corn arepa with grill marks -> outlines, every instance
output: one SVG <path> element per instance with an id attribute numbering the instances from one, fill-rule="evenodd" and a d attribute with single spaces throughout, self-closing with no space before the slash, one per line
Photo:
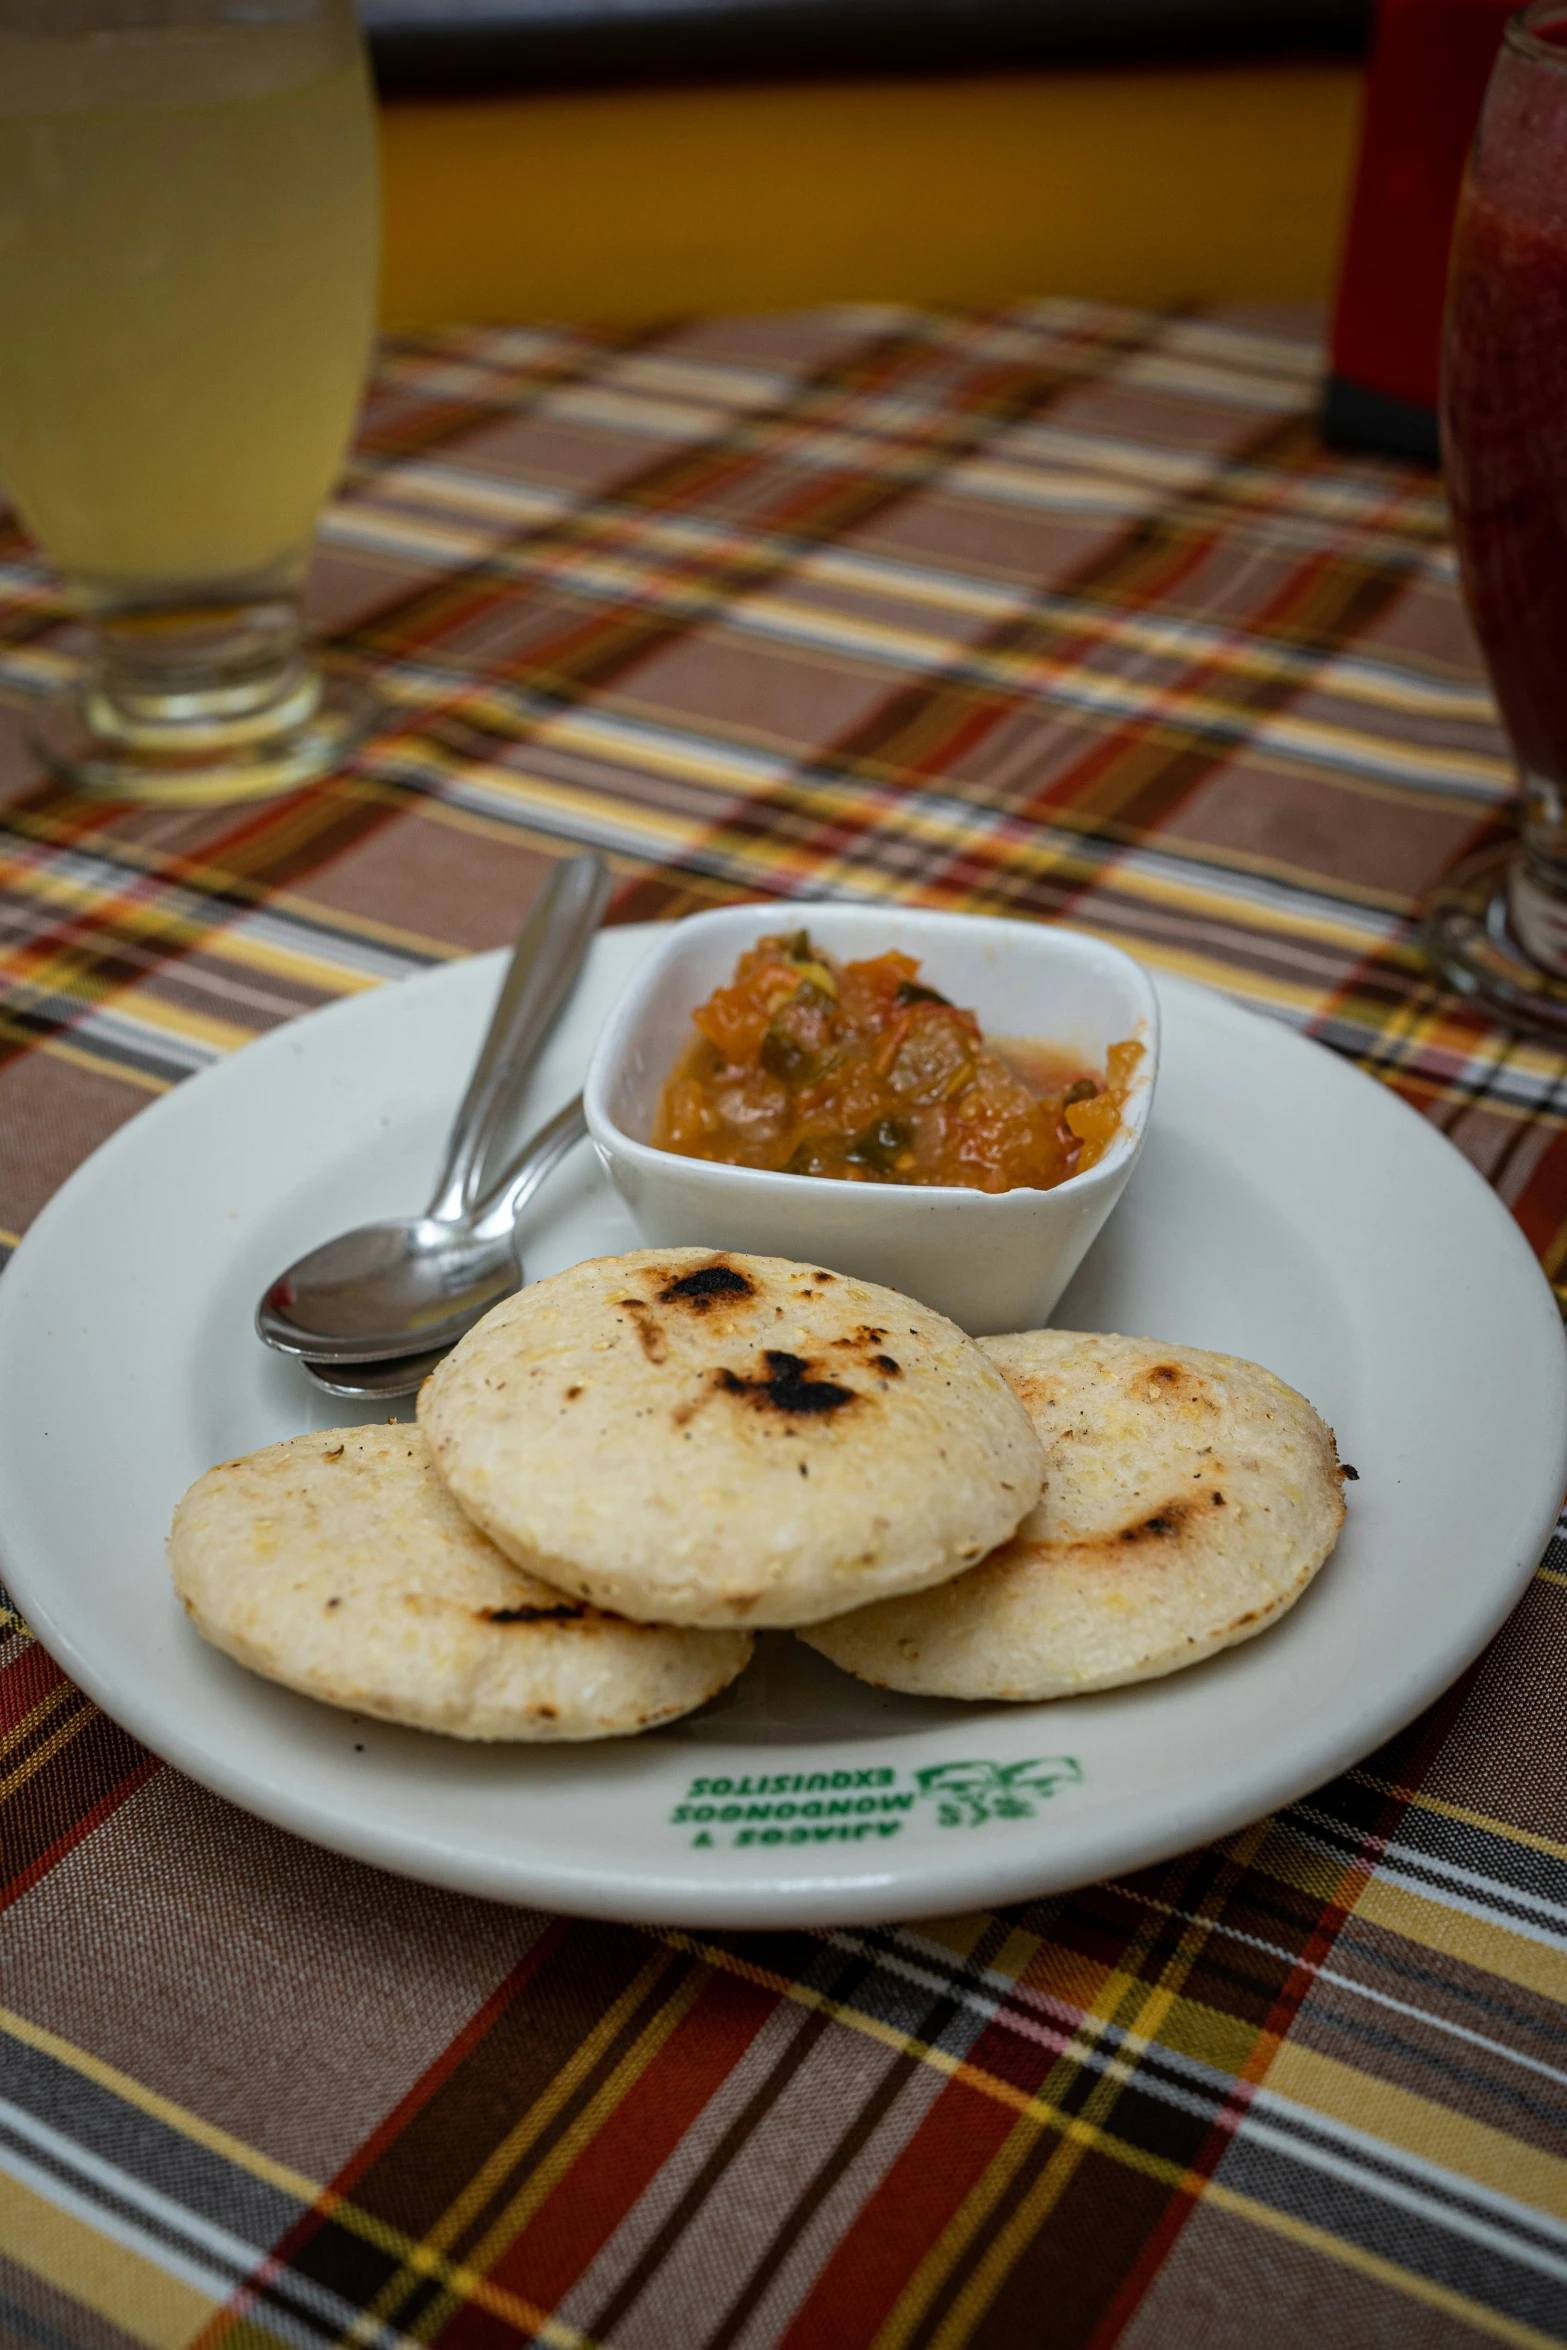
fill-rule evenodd
<path id="1" fill-rule="evenodd" d="M 250 1669 L 340 1709 L 471 1740 L 573 1741 L 627 1734 L 674 1718 L 703 1703 L 743 1671 L 755 1645 L 749 1632 L 657 1629 L 602 1613 L 530 1577 L 505 1558 L 461 1512 L 432 1468 L 425 1439 L 416 1427 L 385 1424 L 304 1434 L 211 1469 L 191 1487 L 176 1511 L 167 1551 L 176 1589 L 204 1638 Z"/>
<path id="2" fill-rule="evenodd" d="M 797 1625 L 949 1579 L 1007 1538 L 1039 1496 L 1041 1445 L 1025 1410 L 993 1363 L 956 1325 L 898 1293 L 809 1264 L 710 1249 L 665 1248 L 588 1261 L 520 1290 L 471 1330 L 423 1386 L 417 1411 L 438 1469 L 463 1509 L 517 1564 L 563 1591 L 642 1621 L 708 1627 Z"/>
<path id="3" fill-rule="evenodd" d="M 801 1633 L 821 1655 L 876 1686 L 923 1695 L 1023 1702 L 1082 1693 L 1165 1675 L 1264 1631 L 1295 1603 L 1334 1547 L 1346 1512 L 1334 1435 L 1306 1400 L 1260 1366 L 1230 1356 L 1144 1339 L 1047 1330 L 980 1341 L 1028 1410 L 1046 1450 L 1044 1495 L 1013 1537 L 975 1568 L 936 1590 L 873 1605 Z"/>

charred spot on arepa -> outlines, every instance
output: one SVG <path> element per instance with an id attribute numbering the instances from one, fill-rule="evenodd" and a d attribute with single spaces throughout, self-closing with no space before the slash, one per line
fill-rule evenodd
<path id="1" fill-rule="evenodd" d="M 557 1604 L 524 1605 L 516 1607 L 482 1608 L 474 1611 L 480 1620 L 497 1625 L 534 1624 L 546 1622 L 578 1622 L 589 1612 L 585 1604 L 563 1601 Z"/>
<path id="2" fill-rule="evenodd" d="M 684 1307 L 700 1315 L 706 1315 L 716 1307 L 758 1295 L 756 1282 L 720 1255 L 707 1264 L 669 1277 L 658 1293 L 658 1303 Z"/>
<path id="3" fill-rule="evenodd" d="M 759 1297 L 757 1282 L 721 1256 L 684 1272 L 668 1267 L 651 1269 L 651 1277 L 656 1286 L 653 1302 L 639 1295 L 626 1295 L 614 1302 L 631 1317 L 642 1352 L 649 1361 L 659 1365 L 668 1359 L 669 1335 L 653 1309 L 655 1303 L 704 1319 L 716 1309 L 739 1306 Z"/>
<path id="4" fill-rule="evenodd" d="M 1032 1416 L 1059 1408 L 1059 1398 L 1047 1380 L 1020 1370 L 1012 1370 L 1007 1373 L 1009 1383 Z"/>
<path id="5" fill-rule="evenodd" d="M 1184 1365 L 1162 1359 L 1145 1370 L 1140 1368 L 1134 1372 L 1130 1384 L 1130 1392 L 1137 1400 L 1155 1404 L 1175 1404 L 1215 1411 L 1219 1407 L 1208 1380 Z"/>
<path id="6" fill-rule="evenodd" d="M 667 1358 L 668 1346 L 664 1331 L 646 1302 L 639 1297 L 627 1296 L 618 1301 L 619 1305 L 629 1312 L 643 1353 L 651 1363 L 661 1363 Z"/>
<path id="7" fill-rule="evenodd" d="M 859 1328 L 830 1342 L 834 1350 L 859 1354 L 866 1368 L 875 1372 L 883 1386 L 887 1379 L 902 1376 L 902 1367 L 897 1360 L 885 1351 L 883 1345 L 889 1334 L 884 1327 L 863 1323 Z"/>
<path id="8" fill-rule="evenodd" d="M 716 1371 L 713 1383 L 720 1391 L 742 1398 L 762 1410 L 773 1410 L 786 1417 L 817 1417 L 835 1413 L 860 1400 L 855 1391 L 825 1377 L 811 1376 L 816 1366 L 807 1359 L 782 1350 L 764 1350 L 765 1375 L 746 1378 L 723 1366 Z"/>
<path id="9" fill-rule="evenodd" d="M 837 1349 L 874 1348 L 889 1335 L 884 1327 L 867 1324 L 862 1324 L 854 1331 L 847 1333 L 831 1342 Z"/>
<path id="10" fill-rule="evenodd" d="M 1176 1536 L 1183 1530 L 1188 1514 L 1188 1505 L 1182 1501 L 1173 1501 L 1164 1504 L 1148 1516 L 1121 1529 L 1118 1538 L 1122 1543 L 1136 1543 L 1148 1540 L 1162 1540 Z"/>
<path id="11" fill-rule="evenodd" d="M 1225 1629 L 1226 1635 L 1242 1632 L 1247 1626 L 1260 1625 L 1270 1620 L 1281 1611 L 1282 1601 L 1275 1600 L 1267 1604 L 1250 1609 L 1235 1617 Z"/>

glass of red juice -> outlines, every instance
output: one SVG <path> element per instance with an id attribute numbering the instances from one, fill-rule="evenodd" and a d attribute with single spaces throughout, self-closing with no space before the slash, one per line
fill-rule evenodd
<path id="1" fill-rule="evenodd" d="M 1455 221 L 1444 331 L 1441 414 L 1443 457 L 1463 590 L 1520 774 L 1518 837 L 1485 852 L 1449 878 L 1427 906 L 1427 946 L 1445 977 L 1479 1006 L 1512 1025 L 1567 1039 L 1567 0 L 1537 0 L 1510 20 L 1485 99 Z"/>

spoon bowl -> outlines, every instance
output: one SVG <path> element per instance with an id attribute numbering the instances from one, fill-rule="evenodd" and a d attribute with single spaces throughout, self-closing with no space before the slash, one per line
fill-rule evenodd
<path id="1" fill-rule="evenodd" d="M 522 1271 L 509 1233 L 487 1236 L 463 1226 L 422 1215 L 360 1227 L 308 1253 L 271 1284 L 258 1307 L 257 1326 L 263 1340 L 284 1352 L 365 1362 L 443 1347 L 520 1285 Z"/>
<path id="2" fill-rule="evenodd" d="M 316 1364 L 344 1366 L 445 1351 L 490 1309 L 522 1284 L 523 1271 L 514 1236 L 517 1217 L 527 1200 L 586 1131 L 580 1096 L 533 1136 L 467 1220 L 427 1215 L 360 1226 L 305 1254 L 269 1285 L 256 1311 L 256 1331 L 269 1346 Z"/>
<path id="3" fill-rule="evenodd" d="M 415 1393 L 445 1356 L 446 1348 L 369 1362 L 339 1364 L 325 1361 L 304 1360 L 301 1365 L 314 1383 L 338 1398 L 378 1401 Z"/>

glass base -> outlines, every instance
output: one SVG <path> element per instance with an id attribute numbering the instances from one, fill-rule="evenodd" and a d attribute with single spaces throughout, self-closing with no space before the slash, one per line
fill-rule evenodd
<path id="1" fill-rule="evenodd" d="M 205 807 L 281 795 L 341 768 L 377 722 L 381 707 L 369 689 L 305 666 L 281 701 L 231 721 L 168 720 L 161 724 L 127 725 L 98 689 L 89 682 L 47 704 L 28 730 L 31 746 L 64 785 L 91 796 L 164 807 Z"/>
<path id="2" fill-rule="evenodd" d="M 1448 877 L 1430 897 L 1422 911 L 1426 953 L 1442 978 L 1476 1008 L 1504 1025 L 1567 1047 L 1567 979 L 1555 977 L 1528 953 L 1516 929 L 1514 896 L 1521 890 L 1536 926 L 1545 909 L 1533 902 L 1542 894 L 1521 869 L 1521 850 L 1510 842 L 1471 859 Z"/>

